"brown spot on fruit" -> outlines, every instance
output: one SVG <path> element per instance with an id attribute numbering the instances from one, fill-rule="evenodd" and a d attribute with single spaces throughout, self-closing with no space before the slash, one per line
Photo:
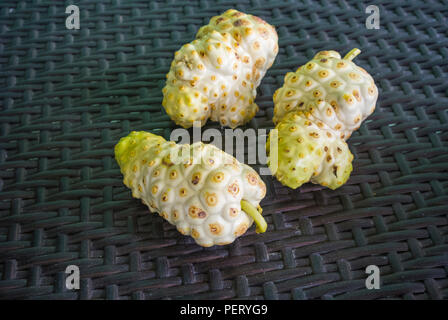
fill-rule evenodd
<path id="1" fill-rule="evenodd" d="M 218 202 L 218 198 L 216 194 L 217 193 L 208 193 L 207 191 L 206 195 L 205 200 L 208 206 L 216 206 Z"/>
<path id="2" fill-rule="evenodd" d="M 230 208 L 229 210 L 229 214 L 231 217 L 235 217 L 237 216 L 239 211 L 237 210 L 239 209 L 234 208 Z"/>
<path id="3" fill-rule="evenodd" d="M 187 190 L 185 188 L 181 188 L 179 191 L 180 196 L 183 197 L 187 195 Z"/>
<path id="4" fill-rule="evenodd" d="M 192 179 L 192 181 L 191 179 L 193 185 L 197 185 L 199 183 L 201 176 L 201 174 L 199 173 L 195 173 L 194 175 L 193 173 Z"/>
<path id="5" fill-rule="evenodd" d="M 213 224 L 209 224 L 209 229 L 212 234 L 216 235 L 220 235 L 222 232 L 223 227 L 218 223 L 211 223 Z"/>
<path id="6" fill-rule="evenodd" d="M 350 74 L 349 72 L 349 77 L 354 80 L 357 80 L 359 77 L 360 76 L 356 73 L 351 72 Z"/>
<path id="7" fill-rule="evenodd" d="M 308 70 L 312 70 L 314 68 L 315 64 L 311 62 L 309 62 L 306 66 L 306 67 Z"/>

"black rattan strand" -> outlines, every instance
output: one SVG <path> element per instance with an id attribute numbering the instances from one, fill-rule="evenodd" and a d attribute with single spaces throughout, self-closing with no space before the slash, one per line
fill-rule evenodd
<path id="1" fill-rule="evenodd" d="M 0 2 L 0 295 L 4 299 L 349 299 L 443 299 L 448 297 L 448 116 L 448 41 L 448 1 L 310 1 L 159 1 L 75 1 L 81 12 L 81 30 L 67 30 L 65 8 L 71 1 L 4 1 Z M 199 27 L 230 7 L 259 16 L 276 26 L 279 36 L 280 54 L 258 89 L 257 101 L 261 110 L 247 127 L 272 129 L 273 92 L 282 85 L 284 75 L 310 59 L 318 50 L 333 49 L 345 53 L 355 46 L 363 51 L 355 60 L 375 78 L 381 95 L 376 111 L 348 141 L 355 157 L 353 174 L 347 184 L 335 191 L 309 184 L 295 190 L 284 187 L 271 177 L 265 176 L 269 194 L 262 203 L 269 228 L 264 235 L 256 235 L 253 226 L 248 233 L 229 246 L 201 248 L 130 196 L 113 156 L 113 147 L 119 138 L 134 130 L 150 130 L 168 137 L 175 125 L 161 108 L 162 89 L 174 52 L 184 43 L 192 40 Z M 381 290 L 367 290 L 365 286 L 365 268 L 372 264 L 381 267 Z M 65 267 L 74 264 L 81 268 L 81 290 L 68 290 L 65 286 Z M 380 8 L 380 30 L 367 30 L 365 9 L 371 3 Z"/>

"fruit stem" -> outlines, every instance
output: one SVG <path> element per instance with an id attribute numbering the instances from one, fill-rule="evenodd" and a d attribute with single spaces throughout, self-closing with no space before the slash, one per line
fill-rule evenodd
<path id="1" fill-rule="evenodd" d="M 252 217 L 256 225 L 256 233 L 263 233 L 265 232 L 267 228 L 267 224 L 261 213 L 262 210 L 261 207 L 258 207 L 258 210 L 251 204 L 245 200 L 241 200 L 241 206 L 242 210 L 246 212 L 250 217 Z"/>
<path id="2" fill-rule="evenodd" d="M 355 57 L 361 53 L 361 50 L 357 48 L 354 48 L 346 54 L 343 59 L 346 60 L 350 60 L 350 61 L 354 59 Z"/>

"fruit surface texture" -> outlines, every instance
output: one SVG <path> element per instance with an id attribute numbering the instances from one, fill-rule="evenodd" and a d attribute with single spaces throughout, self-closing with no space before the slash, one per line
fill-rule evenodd
<path id="1" fill-rule="evenodd" d="M 259 109 L 255 102 L 256 90 L 266 72 L 272 65 L 278 52 L 278 37 L 274 27 L 257 17 L 231 9 L 221 15 L 211 18 L 209 24 L 200 28 L 194 41 L 183 46 L 176 53 L 166 80 L 166 85 L 163 90 L 164 97 L 162 103 L 167 113 L 176 124 L 189 128 L 196 122 L 202 126 L 210 119 L 218 122 L 223 126 L 234 128 L 251 120 Z"/>
<path id="2" fill-rule="evenodd" d="M 356 65 L 352 60 L 359 54 L 361 50 L 354 48 L 343 59 L 337 51 L 321 51 L 310 61 L 293 72 L 287 73 L 284 80 L 284 85 L 274 93 L 274 122 L 278 131 L 278 153 L 274 156 L 270 151 L 269 160 L 269 165 L 272 172 L 281 183 L 294 189 L 309 181 L 335 189 L 346 183 L 351 174 L 353 156 L 348 147 L 346 141 L 368 116 L 374 112 L 378 95 L 378 90 L 372 77 L 362 68 Z M 270 139 L 274 138 L 271 133 Z"/>
<path id="3" fill-rule="evenodd" d="M 152 212 L 156 212 L 171 224 L 175 226 L 180 233 L 192 236 L 197 244 L 206 247 L 231 243 L 245 232 L 256 220 L 257 232 L 265 232 L 266 224 L 261 215 L 261 208 L 259 204 L 266 194 L 266 186 L 257 173 L 249 166 L 239 163 L 235 158 L 212 145 L 199 142 L 189 145 L 180 145 L 148 132 L 134 132 L 119 140 L 115 148 L 115 156 L 124 177 L 123 183 L 132 190 L 133 197 L 140 199 Z"/>

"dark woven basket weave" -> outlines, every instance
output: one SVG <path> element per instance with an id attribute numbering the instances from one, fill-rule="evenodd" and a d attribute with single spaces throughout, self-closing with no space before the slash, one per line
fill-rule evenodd
<path id="1" fill-rule="evenodd" d="M 442 299 L 448 297 L 448 48 L 447 1 L 299 1 L 169 1 L 165 2 L 104 0 L 86 1 L 0 1 L 0 297 L 4 299 L 182 299 Z M 272 177 L 264 176 L 269 192 L 262 203 L 269 228 L 265 234 L 255 235 L 254 228 L 229 246 L 201 248 L 130 196 L 114 159 L 113 148 L 118 139 L 133 130 L 146 130 L 169 136 L 175 125 L 161 108 L 162 90 L 174 51 L 184 43 L 191 41 L 199 27 L 230 7 L 259 16 L 276 26 L 279 37 L 280 54 L 259 87 L 257 101 L 261 110 L 247 127 L 272 128 L 273 103 L 272 94 L 283 82 L 283 76 L 307 61 L 319 50 L 332 49 L 345 53 L 355 46 L 363 51 L 355 61 L 375 77 L 380 93 L 377 110 L 348 141 L 355 158 L 353 174 L 347 184 L 335 191 L 311 184 L 292 190 L 283 186 Z M 81 290 L 68 290 L 65 286 L 65 267 L 74 264 L 81 269 Z M 81 14 L 81 30 L 65 29 L 66 7 L 70 4 L 78 4 Z M 366 267 L 373 264 L 381 269 L 381 289 L 366 290 Z M 380 10 L 380 30 L 366 30 L 366 5 L 376 4 Z"/>

